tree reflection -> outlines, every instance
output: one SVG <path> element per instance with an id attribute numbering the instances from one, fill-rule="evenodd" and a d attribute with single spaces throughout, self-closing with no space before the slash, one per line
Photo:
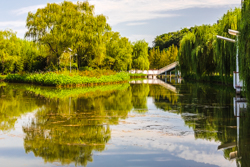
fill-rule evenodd
<path id="1" fill-rule="evenodd" d="M 43 108 L 37 112 L 35 119 L 33 119 L 31 123 L 23 127 L 23 130 L 26 135 L 24 142 L 24 146 L 27 153 L 32 151 L 37 156 L 42 157 L 47 162 L 54 162 L 59 161 L 64 165 L 74 162 L 76 166 L 81 165 L 87 166 L 88 161 L 93 161 L 91 156 L 93 151 L 102 151 L 105 149 L 105 145 L 110 140 L 111 136 L 110 125 L 117 124 L 120 119 L 125 119 L 132 108 L 132 93 L 129 87 L 125 90 L 109 91 L 100 91 L 84 94 L 77 98 L 55 98 L 46 100 Z"/>
<path id="2" fill-rule="evenodd" d="M 1 83 L 0 88 L 0 130 L 3 131 L 8 131 L 13 130 L 16 122 L 18 118 L 19 118 L 24 114 L 35 110 L 39 108 L 35 101 L 32 100 L 32 95 L 28 93 L 23 89 L 16 89 L 15 90 L 16 86 L 10 85 L 3 83 Z"/>
<path id="3" fill-rule="evenodd" d="M 132 99 L 132 103 L 134 108 L 136 112 L 143 113 L 147 112 L 148 111 L 147 104 L 147 99 L 149 92 L 149 85 L 147 84 L 132 84 L 131 87 L 132 95 L 133 93 Z"/>
<path id="4" fill-rule="evenodd" d="M 150 85 L 150 87 L 149 96 L 154 97 L 154 104 L 155 104 L 157 108 L 163 109 L 164 111 L 168 111 L 176 109 L 176 107 L 178 100 L 178 94 L 167 89 L 160 85 Z"/>
<path id="5" fill-rule="evenodd" d="M 186 125 L 194 130 L 194 134 L 196 139 L 203 139 L 205 140 L 221 142 L 221 145 L 229 143 L 235 143 L 237 134 L 236 127 L 236 118 L 234 117 L 233 98 L 235 94 L 234 90 L 230 87 L 222 86 L 215 86 L 203 84 L 186 83 L 181 85 L 180 89 L 180 93 L 186 96 L 180 96 L 179 101 L 179 105 L 178 114 L 180 114 L 184 120 Z M 224 150 L 224 158 L 229 159 L 229 153 L 235 150 L 235 147 L 230 149 Z"/>
<path id="6" fill-rule="evenodd" d="M 248 102 L 248 108 L 246 112 L 242 113 L 238 119 L 239 123 L 239 129 L 238 133 L 239 137 L 237 141 L 237 150 L 231 152 L 230 157 L 232 159 L 236 159 L 237 166 L 247 167 L 250 166 L 249 162 L 250 156 L 250 151 L 249 153 L 250 147 L 250 116 L 249 109 L 250 111 L 249 105 L 250 107 L 249 99 Z M 250 97 L 249 95 L 248 97 Z"/>
<path id="7" fill-rule="evenodd" d="M 110 125 L 114 125 L 118 124 L 120 119 L 126 119 L 129 113 L 133 108 L 138 112 L 145 112 L 148 110 L 147 105 L 147 96 L 153 97 L 155 105 L 165 111 L 170 111 L 181 115 L 186 125 L 194 130 L 195 139 L 200 139 L 221 142 L 221 145 L 236 142 L 236 119 L 234 116 L 232 102 L 235 92 L 226 87 L 211 87 L 210 85 L 185 83 L 177 86 L 179 90 L 179 95 L 159 85 L 137 84 L 130 86 L 126 84 L 122 85 L 109 85 L 100 87 L 69 89 L 60 89 L 20 85 L 15 85 L 7 84 L 0 86 L 0 114 L 1 130 L 10 130 L 14 128 L 16 120 L 26 113 L 37 110 L 35 118 L 27 124 L 23 126 L 23 130 L 26 135 L 24 139 L 24 147 L 27 153 L 33 152 L 35 156 L 43 158 L 45 162 L 59 162 L 63 165 L 67 165 L 73 163 L 77 166 L 86 166 L 88 162 L 93 161 L 92 155 L 93 151 L 104 151 L 111 137 L 111 132 Z M 249 157 L 248 150 L 248 143 L 249 135 L 245 135 L 240 142 L 240 156 L 242 159 L 237 161 L 242 164 L 246 164 Z M 245 124 L 241 126 L 245 134 L 249 134 L 249 119 L 244 119 Z M 236 147 L 224 150 L 224 155 L 226 159 L 230 159 L 230 153 L 236 151 Z"/>

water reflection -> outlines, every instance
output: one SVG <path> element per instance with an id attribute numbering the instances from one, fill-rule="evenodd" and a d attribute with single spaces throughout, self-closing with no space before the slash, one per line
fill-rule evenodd
<path id="1" fill-rule="evenodd" d="M 28 112 L 34 111 L 34 110 L 39 108 L 39 106 L 35 103 L 37 102 L 32 99 L 32 97 L 26 90 L 22 89 L 18 89 L 14 86 L 7 85 L 6 83 L 0 83 L 0 130 L 3 131 L 9 131 L 14 129 L 14 126 L 18 118 L 19 118 L 24 114 Z"/>
<path id="2" fill-rule="evenodd" d="M 223 152 L 224 158 L 231 162 L 234 157 L 237 166 L 248 166 L 249 151 L 249 130 L 250 126 L 249 117 L 247 112 L 241 117 L 235 117 L 233 97 L 235 96 L 235 92 L 230 87 L 184 82 L 180 84 L 172 82 L 177 91 L 172 91 L 160 85 L 154 84 L 137 84 L 109 85 L 100 87 L 69 89 L 60 89 L 41 87 L 26 85 L 4 84 L 0 85 L 0 113 L 1 131 L 8 131 L 13 130 L 16 123 L 19 118 L 26 113 L 33 112 L 34 116 L 26 124 L 22 124 L 22 128 L 25 135 L 24 140 L 24 148 L 26 153 L 32 153 L 37 157 L 43 158 L 44 162 L 59 162 L 63 165 L 69 165 L 73 163 L 77 166 L 87 166 L 89 162 L 93 162 L 93 157 L 94 151 L 101 152 L 105 152 L 112 136 L 112 126 L 121 124 L 121 120 L 127 120 L 131 112 L 138 114 L 145 115 L 150 113 L 149 100 L 150 98 L 157 109 L 158 107 L 160 113 L 169 113 L 180 116 L 186 127 L 182 127 L 190 130 L 174 132 L 169 140 L 174 145 L 164 146 L 158 146 L 157 140 L 162 140 L 159 138 L 153 138 L 152 144 L 158 147 L 152 148 L 157 151 L 161 147 L 167 147 L 172 157 L 179 150 L 170 148 L 183 144 L 182 149 L 186 148 L 186 144 L 190 144 L 192 134 L 196 140 L 192 140 L 192 150 L 204 151 L 208 156 L 210 152 L 201 148 L 196 148 L 195 144 L 200 145 L 204 141 L 218 144 L 213 151 Z M 152 122 L 138 130 L 139 123 L 133 127 L 133 134 L 147 135 L 146 132 L 156 130 L 158 133 L 150 132 L 156 136 L 161 132 L 163 134 L 172 130 L 179 124 L 171 125 L 175 120 L 171 120 L 165 115 L 161 114 L 153 117 L 147 117 L 144 121 L 150 118 Z M 202 162 L 202 160 L 198 160 L 193 157 L 192 161 Z M 178 156 L 179 161 L 184 157 Z M 133 137 L 130 142 L 134 142 Z M 135 124 L 138 122 L 129 122 Z M 203 163 L 208 162 L 204 160 Z"/>
<path id="3" fill-rule="evenodd" d="M 236 130 L 237 122 L 234 116 L 233 99 L 235 92 L 229 87 L 223 87 L 219 85 L 214 86 L 203 84 L 191 84 L 187 83 L 187 84 L 181 86 L 181 93 L 186 95 L 180 97 L 180 108 L 177 113 L 181 114 L 187 126 L 193 128 L 195 137 L 196 138 L 212 141 L 217 141 L 221 143 L 221 145 L 226 145 L 229 143 L 235 143 L 237 136 L 237 128 Z M 224 157 L 230 161 L 229 153 L 235 151 L 235 146 L 234 148 L 224 149 Z"/>
<path id="4" fill-rule="evenodd" d="M 24 132 L 26 136 L 24 139 L 24 145 L 26 152 L 33 152 L 37 156 L 42 157 L 47 162 L 52 162 L 59 161 L 64 165 L 74 162 L 76 166 L 81 165 L 86 166 L 88 161 L 92 162 L 92 151 L 101 151 L 105 150 L 105 146 L 111 137 L 110 125 L 118 124 L 119 119 L 126 119 L 128 112 L 133 108 L 131 88 L 125 88 L 124 90 L 114 91 L 115 90 L 105 91 L 96 91 L 91 93 L 83 94 L 79 97 L 75 98 L 53 98 L 45 101 L 44 107 L 36 113 L 36 116 L 31 123 L 23 127 Z"/>
<path id="5" fill-rule="evenodd" d="M 236 160 L 237 166 L 241 167 L 245 167 L 250 166 L 249 162 L 250 156 L 250 151 L 249 153 L 250 147 L 250 116 L 249 112 L 245 112 L 246 113 L 241 113 L 240 117 L 238 117 L 240 121 L 239 128 L 239 137 L 237 143 L 237 150 L 233 152 L 231 152 L 231 158 L 235 158 Z M 247 110 L 249 111 L 249 109 Z"/>

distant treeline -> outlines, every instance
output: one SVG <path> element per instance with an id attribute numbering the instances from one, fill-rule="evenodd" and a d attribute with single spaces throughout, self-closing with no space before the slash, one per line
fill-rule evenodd
<path id="1" fill-rule="evenodd" d="M 192 30 L 192 28 L 190 29 L 185 28 L 181 30 L 176 32 L 172 32 L 160 35 L 155 38 L 153 42 L 153 47 L 151 48 L 149 48 L 149 55 L 150 69 L 158 69 L 170 64 L 176 61 L 177 59 L 178 54 L 178 50 L 180 46 L 180 42 L 184 35 Z"/>

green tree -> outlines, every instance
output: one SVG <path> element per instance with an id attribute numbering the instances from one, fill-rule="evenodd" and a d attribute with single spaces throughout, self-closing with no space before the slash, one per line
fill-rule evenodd
<path id="1" fill-rule="evenodd" d="M 210 75 L 214 72 L 216 68 L 216 64 L 214 56 L 215 56 L 214 51 L 215 46 L 214 45 L 215 41 L 216 27 L 218 25 L 201 25 L 203 26 L 198 26 L 194 27 L 193 32 L 189 32 L 189 33 L 185 35 L 181 41 L 180 49 L 179 50 L 178 59 L 180 64 L 181 70 L 183 77 L 194 74 L 196 78 L 200 78 L 203 76 Z"/>
<path id="2" fill-rule="evenodd" d="M 173 45 L 161 51 L 160 51 L 159 47 L 155 48 L 153 48 L 150 50 L 149 51 L 149 55 L 150 69 L 159 69 L 164 67 L 176 61 L 177 60 L 178 50 L 177 46 Z"/>
<path id="3" fill-rule="evenodd" d="M 133 58 L 132 68 L 137 69 L 143 70 L 147 70 L 149 69 L 148 48 L 148 43 L 144 40 L 140 40 L 133 43 L 133 49 L 132 60 Z"/>
<path id="4" fill-rule="evenodd" d="M 19 59 L 18 54 L 20 48 L 18 44 L 18 38 L 16 37 L 16 33 L 15 33 L 11 30 L 6 30 L 4 31 L 0 31 L 0 56 L 2 73 L 6 73 L 11 72 L 13 71 L 15 67 L 15 63 L 18 62 Z"/>
<path id="5" fill-rule="evenodd" d="M 239 42 L 239 53 L 240 71 L 240 75 L 243 80 L 244 80 L 246 89 L 249 93 L 250 88 L 250 47 L 250 29 L 249 25 L 250 11 L 250 0 L 245 0 L 242 7 L 241 15 L 240 24 L 238 24 L 238 30 L 240 31 Z M 248 93 L 247 93 L 248 96 L 250 94 Z"/>
<path id="6" fill-rule="evenodd" d="M 108 35 L 110 36 L 108 40 L 106 45 L 106 49 L 105 66 L 110 69 L 121 71 L 127 70 L 131 68 L 132 60 L 132 54 L 133 50 L 132 45 L 129 41 L 128 38 L 123 37 L 121 38 L 119 33 L 117 32 L 110 32 Z"/>
<path id="7" fill-rule="evenodd" d="M 154 40 L 153 43 L 153 45 L 156 49 L 158 46 L 161 51 L 165 49 L 166 48 L 168 48 L 173 45 L 177 46 L 179 49 L 181 39 L 182 39 L 184 35 L 192 30 L 194 28 L 187 29 L 189 28 L 184 28 L 180 30 L 175 32 L 171 32 L 157 36 Z"/>
<path id="8" fill-rule="evenodd" d="M 63 52 L 69 48 L 73 49 L 73 53 L 77 53 L 78 59 L 78 68 L 81 64 L 96 67 L 101 66 L 104 59 L 105 48 L 103 35 L 105 31 L 110 29 L 109 25 L 106 22 L 106 17 L 102 15 L 94 16 L 94 6 L 90 5 L 87 1 L 83 2 L 77 2 L 75 5 L 73 2 L 65 1 L 59 4 L 53 3 L 48 3 L 46 7 L 38 10 L 34 14 L 29 12 L 26 25 L 28 29 L 26 36 L 31 38 L 35 41 L 47 46 L 50 56 L 51 54 L 50 60 L 55 63 L 57 62 L 59 68 L 59 59 Z"/>
<path id="9" fill-rule="evenodd" d="M 225 80 L 232 75 L 236 68 L 236 44 L 234 43 L 219 39 L 217 39 L 216 42 L 216 48 L 215 53 L 216 55 L 215 60 L 217 64 L 217 70 L 220 74 L 220 76 L 222 76 L 223 80 Z M 228 29 L 230 29 L 237 30 L 237 26 L 238 18 L 240 15 L 240 11 L 242 11 L 238 8 L 233 9 L 235 10 L 228 10 L 219 21 L 219 23 L 217 27 L 217 34 L 226 37 L 235 39 L 235 36 L 233 36 L 228 33 Z"/>

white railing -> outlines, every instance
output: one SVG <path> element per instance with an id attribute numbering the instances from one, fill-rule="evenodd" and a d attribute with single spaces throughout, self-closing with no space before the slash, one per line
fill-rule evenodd
<path id="1" fill-rule="evenodd" d="M 160 74 L 171 69 L 175 68 L 178 64 L 178 62 L 174 62 L 174 63 L 168 65 L 158 70 L 158 74 Z"/>
<path id="2" fill-rule="evenodd" d="M 158 75 L 165 72 L 166 71 L 168 71 L 174 68 L 176 68 L 176 67 L 178 64 L 178 62 L 174 62 L 174 63 L 168 65 L 158 70 L 130 70 L 129 72 L 133 74 L 136 73 L 141 73 L 149 75 Z"/>

